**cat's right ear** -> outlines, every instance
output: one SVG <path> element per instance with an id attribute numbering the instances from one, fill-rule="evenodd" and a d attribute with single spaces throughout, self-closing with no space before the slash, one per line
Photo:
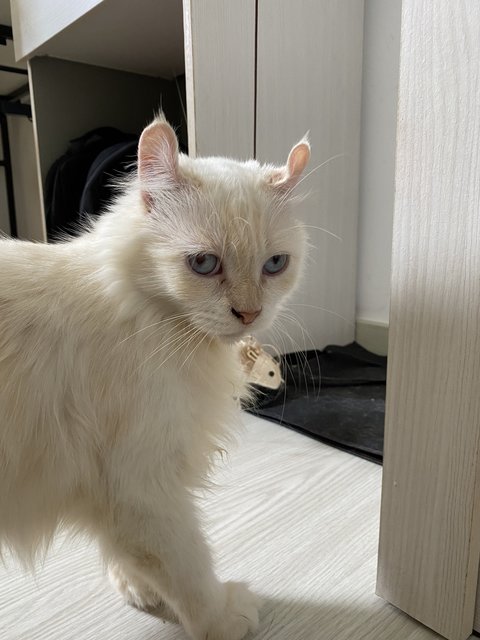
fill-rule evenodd
<path id="1" fill-rule="evenodd" d="M 138 172 L 143 198 L 147 206 L 151 206 L 151 194 L 160 188 L 164 189 L 175 188 L 179 183 L 178 158 L 178 142 L 175 132 L 165 119 L 159 118 L 144 129 L 139 140 L 138 151 Z"/>

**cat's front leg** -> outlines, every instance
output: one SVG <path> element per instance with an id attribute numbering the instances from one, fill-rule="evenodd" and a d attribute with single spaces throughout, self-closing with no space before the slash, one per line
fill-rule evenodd
<path id="1" fill-rule="evenodd" d="M 221 583 L 214 574 L 210 553 L 198 524 L 193 503 L 185 490 L 181 495 L 177 491 L 175 496 L 165 496 L 154 504 L 147 504 L 142 498 L 116 506 L 114 520 L 101 537 L 101 546 L 108 562 L 125 582 L 121 590 L 136 593 L 137 606 L 151 607 L 163 601 L 173 610 L 192 640 L 239 640 L 257 627 L 259 600 L 245 585 L 238 583 Z M 142 594 L 149 602 L 142 602 Z"/>
<path id="2" fill-rule="evenodd" d="M 134 575 L 135 572 L 128 570 L 128 576 L 125 572 L 123 566 L 112 561 L 109 567 L 109 575 L 111 583 L 122 596 L 125 602 L 129 605 L 146 612 L 151 613 L 167 621 L 178 624 L 179 620 L 177 615 L 158 592 L 153 591 L 149 585 L 138 575 Z"/>

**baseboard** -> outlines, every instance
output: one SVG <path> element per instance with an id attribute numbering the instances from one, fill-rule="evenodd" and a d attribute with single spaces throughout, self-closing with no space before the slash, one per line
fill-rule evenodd
<path id="1" fill-rule="evenodd" d="M 366 349 L 379 355 L 387 355 L 388 349 L 388 324 L 362 319 L 357 319 L 355 336 L 356 342 Z"/>

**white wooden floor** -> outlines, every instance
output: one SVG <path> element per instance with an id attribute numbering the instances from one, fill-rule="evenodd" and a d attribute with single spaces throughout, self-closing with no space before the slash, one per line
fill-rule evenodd
<path id="1" fill-rule="evenodd" d="M 248 581 L 265 600 L 256 640 L 425 640 L 439 637 L 374 595 L 381 477 L 381 467 L 320 444 L 277 425 L 246 416 L 247 428 L 238 448 L 218 475 L 219 490 L 205 499 L 211 539 L 218 556 L 218 571 L 223 578 Z M 11 640 L 186 640 L 180 628 L 126 606 L 111 589 L 101 567 L 94 547 L 80 541 L 59 543 L 35 578 L 24 574 L 12 564 L 0 569 L 0 639 Z"/>

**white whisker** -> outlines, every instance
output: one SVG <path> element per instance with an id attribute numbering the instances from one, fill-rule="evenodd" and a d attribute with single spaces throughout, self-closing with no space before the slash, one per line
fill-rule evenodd
<path id="1" fill-rule="evenodd" d="M 119 345 L 123 344 L 126 341 L 137 335 L 142 332 L 150 328 L 159 327 L 164 324 L 168 322 L 172 322 L 176 320 L 183 319 L 188 317 L 192 317 L 192 313 L 183 313 L 177 315 L 168 317 L 144 327 L 141 328 L 129 335 L 125 338 L 121 340 L 118 344 Z"/>
<path id="2" fill-rule="evenodd" d="M 197 344 L 191 351 L 187 356 L 183 362 L 180 367 L 180 371 L 184 366 L 190 358 L 190 362 L 189 369 L 194 359 L 194 355 L 195 353 L 209 335 L 208 333 L 201 330 L 204 334 Z"/>
<path id="3" fill-rule="evenodd" d="M 182 327 L 171 337 L 166 341 L 160 343 L 138 367 L 137 370 L 146 365 L 146 363 L 157 355 L 161 352 L 173 346 L 182 345 L 182 340 L 185 340 L 189 335 L 199 330 L 195 327 L 190 327 L 186 332 Z M 177 352 L 175 350 L 173 353 Z"/>
<path id="4" fill-rule="evenodd" d="M 338 313 L 323 307 L 309 304 L 299 303 L 290 303 L 289 301 L 288 306 L 300 306 L 320 310 L 335 316 L 341 319 L 351 326 L 355 326 L 354 322 L 351 321 L 347 318 Z"/>
<path id="5" fill-rule="evenodd" d="M 294 188 L 296 188 L 311 175 L 318 170 L 333 161 L 340 158 L 344 157 L 348 157 L 350 154 L 343 152 L 330 157 L 315 167 L 302 177 L 297 183 Z"/>
<path id="6" fill-rule="evenodd" d="M 202 331 L 195 327 L 193 331 L 192 335 L 178 346 L 165 358 L 162 361 L 156 368 L 155 371 L 157 371 L 174 355 L 180 350 L 185 347 L 189 345 L 196 337 L 202 333 Z"/>
<path id="7" fill-rule="evenodd" d="M 310 333 L 305 327 L 298 314 L 295 313 L 292 309 L 288 309 L 288 313 L 293 315 L 291 317 L 289 314 L 288 318 L 291 322 L 299 326 L 302 332 L 304 339 L 305 353 L 307 350 L 305 340 L 305 335 L 309 340 L 315 355 L 318 370 L 319 378 L 317 397 L 318 398 L 320 393 L 321 387 L 321 371 L 320 360 L 318 354 L 318 350 Z M 314 381 L 314 376 L 311 368 L 309 364 L 310 372 L 312 377 L 312 381 Z M 283 317 L 287 318 L 287 316 L 283 310 L 281 313 Z"/>
<path id="8" fill-rule="evenodd" d="M 325 228 L 319 226 L 307 224 L 301 224 L 295 226 L 289 227 L 285 230 L 287 231 L 292 229 L 301 228 L 311 228 L 322 231 L 323 232 L 333 237 L 338 240 L 338 241 L 343 242 L 343 238 L 340 236 L 332 232 Z"/>

